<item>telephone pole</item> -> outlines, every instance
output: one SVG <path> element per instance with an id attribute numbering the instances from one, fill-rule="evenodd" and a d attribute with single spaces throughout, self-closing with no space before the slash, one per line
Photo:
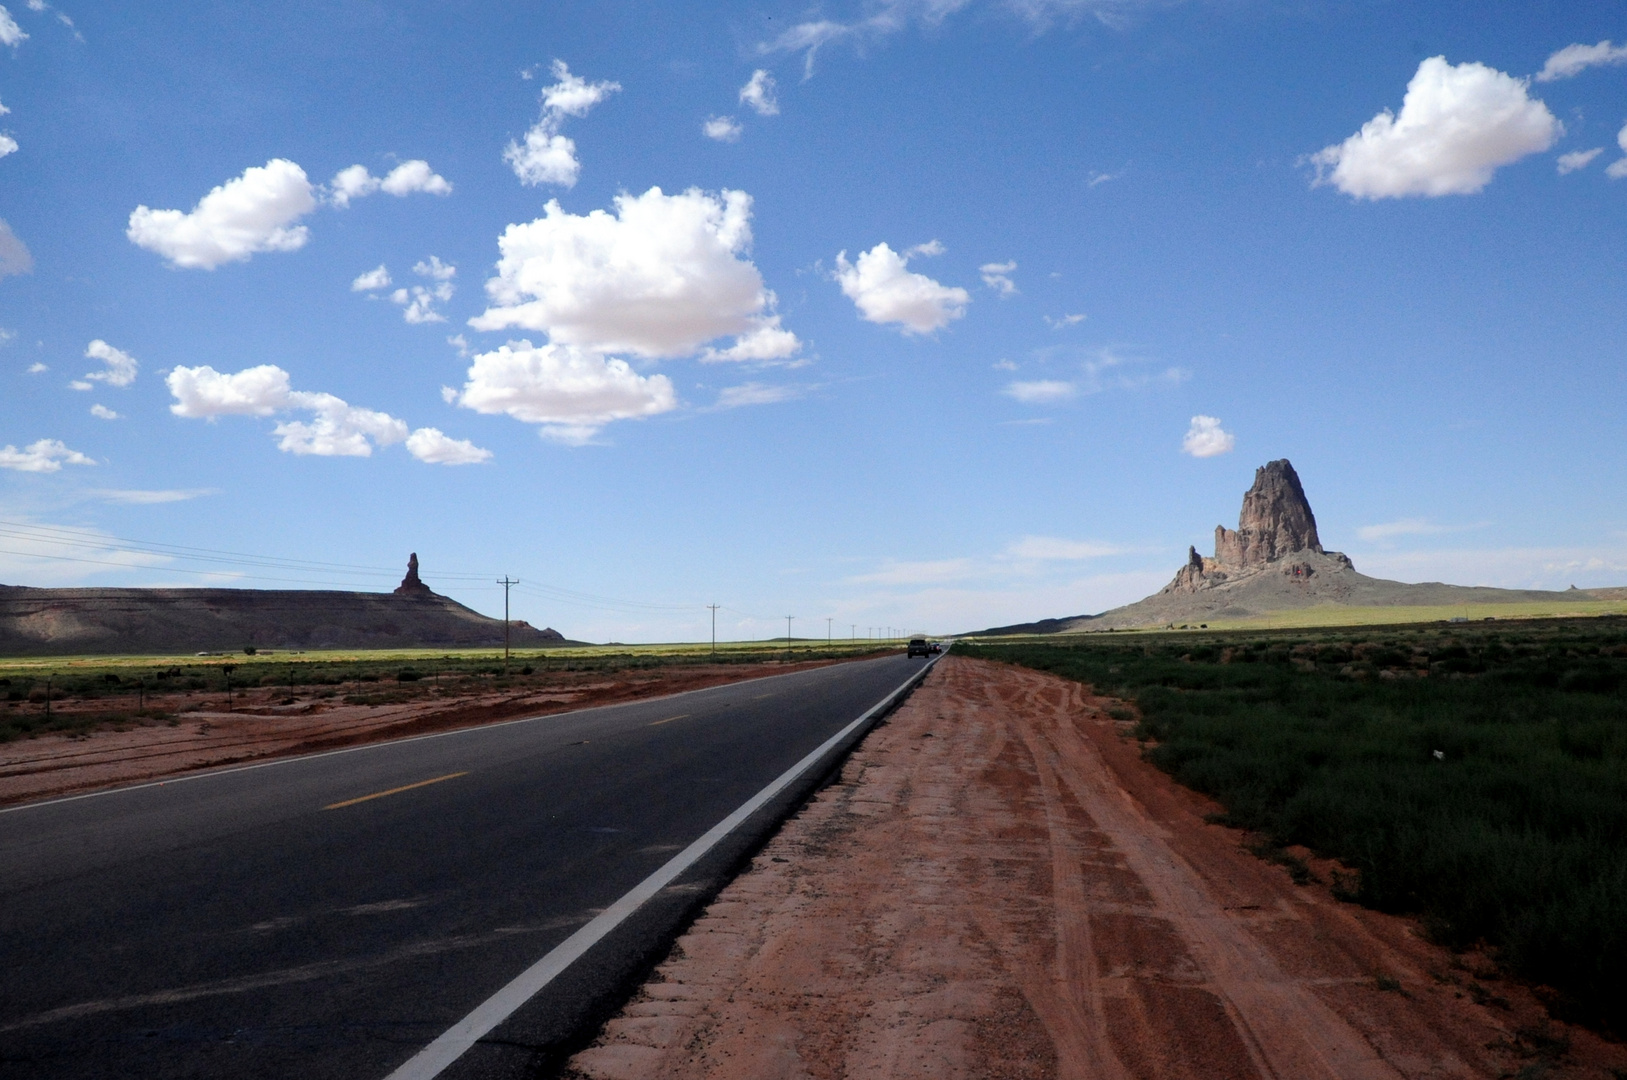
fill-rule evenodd
<path id="1" fill-rule="evenodd" d="M 827 617 L 827 649 L 832 645 L 832 629 L 833 617 Z"/>
<path id="2" fill-rule="evenodd" d="M 707 605 L 711 612 L 711 633 L 712 641 L 711 646 L 712 658 L 715 662 L 716 656 L 716 612 L 720 605 L 714 604 Z"/>
<path id="3" fill-rule="evenodd" d="M 509 609 L 509 589 L 514 585 L 520 584 L 518 580 L 510 580 L 506 575 L 496 582 L 505 589 L 504 615 L 505 652 L 504 657 L 504 674 L 507 675 L 510 659 L 510 632 Z"/>
<path id="4" fill-rule="evenodd" d="M 791 624 L 794 616 L 787 615 L 787 655 L 788 661 L 791 657 Z"/>

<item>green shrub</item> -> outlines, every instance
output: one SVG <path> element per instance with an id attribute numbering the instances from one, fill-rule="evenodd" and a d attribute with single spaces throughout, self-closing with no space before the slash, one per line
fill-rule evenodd
<path id="1" fill-rule="evenodd" d="M 1360 872 L 1344 889 L 1365 906 L 1420 915 L 1437 939 L 1453 947 L 1488 942 L 1511 972 L 1561 991 L 1561 1011 L 1618 1032 L 1627 1027 L 1627 840 L 1627 658 L 1611 651 L 1622 634 L 1619 620 L 1501 625 L 1495 635 L 1434 640 L 1429 630 L 1317 646 L 1314 663 L 1247 663 L 1289 657 L 1288 642 L 1253 641 L 1246 653 L 1219 636 L 1198 646 L 1185 635 L 1138 643 L 1093 638 L 1056 645 L 960 645 L 960 651 L 1058 673 L 1135 702 L 1143 718 L 1137 733 L 1156 742 L 1147 757 L 1177 780 L 1222 802 L 1229 822 L 1268 837 L 1267 851 L 1298 843 Z M 1351 681 L 1363 666 L 1385 678 Z M 1366 665 L 1340 662 L 1348 654 Z"/>

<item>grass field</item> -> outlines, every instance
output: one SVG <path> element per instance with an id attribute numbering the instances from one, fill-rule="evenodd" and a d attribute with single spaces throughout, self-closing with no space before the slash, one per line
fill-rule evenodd
<path id="1" fill-rule="evenodd" d="M 1627 1028 L 1627 800 L 1627 617 L 1367 628 L 1072 636 L 1007 644 L 960 643 L 956 651 L 1054 672 L 1136 702 L 1149 759 L 1181 782 L 1218 799 L 1230 823 L 1261 833 L 1274 845 L 1301 844 L 1354 870 L 1336 885 L 1348 898 L 1383 910 L 1418 914 L 1434 937 L 1453 948 L 1485 943 L 1511 972 L 1553 989 L 1556 1010 L 1620 1034 Z"/>
<path id="2" fill-rule="evenodd" d="M 1247 619 L 1210 621 L 1209 629 L 1252 629 L 1329 628 L 1439 622 L 1461 619 L 1471 622 L 1590 617 L 1627 614 L 1627 600 L 1585 600 L 1561 604 L 1546 602 L 1398 607 L 1394 606 L 1356 607 L 1325 605 L 1279 612 Z"/>

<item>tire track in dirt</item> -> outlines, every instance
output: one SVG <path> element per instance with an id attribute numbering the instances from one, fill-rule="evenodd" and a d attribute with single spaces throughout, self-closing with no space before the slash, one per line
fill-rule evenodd
<path id="1" fill-rule="evenodd" d="M 1504 1012 L 1467 1000 L 1457 958 L 1421 940 L 1409 922 L 1333 901 L 1322 886 L 1293 886 L 1285 872 L 1242 851 L 1240 833 L 1203 821 L 1213 806 L 1147 765 L 1104 710 L 1112 703 L 1042 673 L 952 656 L 851 757 L 837 780 L 794 817 L 684 935 L 633 999 L 566 1068 L 567 1076 L 595 1080 L 836 1080 L 842 1078 L 1025 1080 L 1437 1080 L 1535 1075 L 1606 1080 L 1627 1054 L 1582 1030 L 1549 1024 L 1529 994 L 1502 988 L 1516 1003 Z M 1564 1057 L 1533 1058 L 1537 1028 L 1572 1047 Z"/>
<path id="2" fill-rule="evenodd" d="M 1210 896 L 1199 875 L 1162 840 L 1161 829 L 1122 793 L 1091 746 L 1075 731 L 1071 716 L 1083 711 L 1083 701 L 1061 694 L 1055 680 L 1028 672 L 1019 672 L 1005 682 L 1007 706 L 1039 722 L 1022 728 L 1040 775 L 1054 774 L 1046 794 L 1064 784 L 1096 827 L 1101 829 L 1154 900 L 1148 915 L 1167 921 L 1208 979 L 1208 988 L 1223 1000 L 1261 1075 L 1286 1080 L 1399 1080 L 1400 1074 L 1309 989 L 1288 978 L 1272 958 Z"/>

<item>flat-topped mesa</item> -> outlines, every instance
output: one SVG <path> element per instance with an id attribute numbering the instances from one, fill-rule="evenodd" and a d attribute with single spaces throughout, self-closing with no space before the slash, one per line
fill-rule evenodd
<path id="1" fill-rule="evenodd" d="M 1215 561 L 1224 566 L 1240 568 L 1254 567 L 1298 551 L 1307 550 L 1322 553 L 1314 517 L 1295 470 L 1287 459 L 1279 459 L 1257 469 L 1254 484 L 1245 495 L 1236 532 L 1217 525 L 1215 535 Z"/>
<path id="2" fill-rule="evenodd" d="M 394 591 L 393 595 L 427 597 L 436 595 L 419 577 L 419 562 L 416 553 L 410 553 L 406 575 L 401 583 Z"/>

